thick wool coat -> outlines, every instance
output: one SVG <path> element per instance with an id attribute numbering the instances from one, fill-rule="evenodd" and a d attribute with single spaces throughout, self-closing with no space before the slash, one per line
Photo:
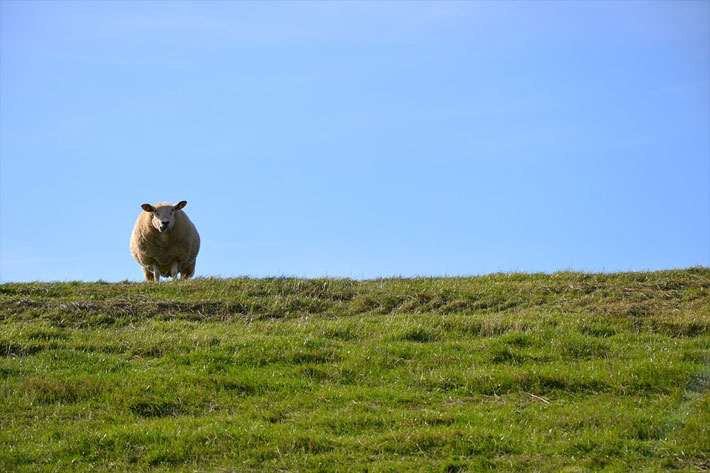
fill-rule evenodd
<path id="1" fill-rule="evenodd" d="M 140 214 L 135 224 L 132 235 L 130 245 L 131 252 L 134 258 L 143 268 L 147 280 L 154 280 L 153 267 L 157 265 L 162 276 L 170 276 L 172 264 L 177 261 L 178 270 L 182 278 L 189 278 L 194 274 L 196 259 L 200 246 L 200 237 L 194 225 L 183 210 L 175 210 L 175 225 L 167 231 L 163 232 L 158 231 L 152 224 L 153 212 L 144 211 Z M 155 204 L 156 208 L 165 205 L 173 205 L 168 203 Z"/>

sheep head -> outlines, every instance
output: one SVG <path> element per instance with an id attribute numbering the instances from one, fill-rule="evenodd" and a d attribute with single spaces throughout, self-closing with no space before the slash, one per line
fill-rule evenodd
<path id="1" fill-rule="evenodd" d="M 160 232 L 166 232 L 175 226 L 175 213 L 187 205 L 187 201 L 184 200 L 174 205 L 168 204 L 158 204 L 155 206 L 146 203 L 141 206 L 144 211 L 153 213 L 151 223 L 154 228 Z"/>

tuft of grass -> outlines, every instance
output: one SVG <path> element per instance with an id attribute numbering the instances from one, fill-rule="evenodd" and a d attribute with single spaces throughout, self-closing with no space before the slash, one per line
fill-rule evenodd
<path id="1" fill-rule="evenodd" d="M 0 471 L 153 471 L 157 472 L 296 471 L 441 471 L 704 471 L 710 464 L 710 268 L 693 268 L 685 270 L 610 274 L 498 274 L 467 278 L 398 278 L 373 280 L 270 278 L 203 279 L 158 283 L 9 283 L 0 285 Z"/>

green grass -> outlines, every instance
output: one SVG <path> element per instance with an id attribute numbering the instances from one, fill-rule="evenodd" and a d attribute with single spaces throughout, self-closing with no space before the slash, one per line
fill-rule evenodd
<path id="1" fill-rule="evenodd" d="M 672 271 L 610 274 L 501 274 L 469 278 L 426 278 L 356 281 L 341 279 L 209 279 L 155 283 L 7 283 L 0 288 L 0 471 L 24 472 L 123 471 L 206 472 L 279 471 L 367 472 L 562 471 L 707 471 L 710 467 L 710 268 Z"/>

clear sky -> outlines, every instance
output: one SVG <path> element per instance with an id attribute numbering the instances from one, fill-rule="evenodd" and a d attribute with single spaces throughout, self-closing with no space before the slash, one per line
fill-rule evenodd
<path id="1" fill-rule="evenodd" d="M 502 271 L 627 271 L 710 265 L 710 1 L 635 1 L 189 2 L 1 1 L 0 8 L 0 275 L 2 281 L 61 280 L 140 280 L 144 277 L 127 246 L 141 203 L 188 200 L 186 211 L 203 237 L 195 274 L 205 276 L 330 276 L 360 278 L 426 275 L 471 275 Z"/>

